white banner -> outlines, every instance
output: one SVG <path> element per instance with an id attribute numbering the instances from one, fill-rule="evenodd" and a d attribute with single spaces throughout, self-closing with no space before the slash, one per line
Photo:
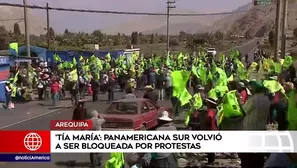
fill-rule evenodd
<path id="1" fill-rule="evenodd" d="M 297 140 L 297 131 L 215 131 L 51 131 L 51 153 L 108 153 L 113 152 L 136 153 L 198 153 L 221 152 L 272 152 L 297 152 L 297 147 L 295 147 Z"/>

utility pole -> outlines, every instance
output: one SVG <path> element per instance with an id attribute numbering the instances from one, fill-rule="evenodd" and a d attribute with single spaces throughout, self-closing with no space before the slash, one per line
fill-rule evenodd
<path id="1" fill-rule="evenodd" d="M 283 8 L 281 9 L 283 9 L 282 13 L 283 11 L 282 16 L 282 23 L 281 38 L 281 58 L 285 58 L 286 54 L 286 40 L 287 24 L 287 16 L 288 4 L 288 0 L 283 0 Z"/>
<path id="2" fill-rule="evenodd" d="M 275 46 L 274 51 L 274 59 L 276 60 L 278 59 L 279 51 L 279 40 L 280 40 L 279 38 L 280 34 L 279 36 L 280 32 L 279 31 L 280 27 L 281 7 L 281 1 L 283 0 L 276 0 L 276 14 L 275 29 L 275 39 L 274 44 L 275 44 L 274 48 Z"/>
<path id="3" fill-rule="evenodd" d="M 169 56 L 169 51 L 170 45 L 169 47 L 170 39 L 170 34 L 169 32 L 170 28 L 169 30 L 170 26 L 170 19 L 169 21 L 170 15 L 170 10 L 174 8 L 175 8 L 177 7 L 172 5 L 176 2 L 175 1 L 169 0 L 167 0 L 167 56 Z"/>
<path id="4" fill-rule="evenodd" d="M 26 40 L 25 45 L 26 43 L 27 56 L 30 57 L 31 57 L 30 48 L 30 34 L 29 27 L 30 27 L 28 15 L 28 9 L 26 5 L 27 5 L 27 0 L 23 0 L 24 10 L 24 16 L 25 32 L 25 36 Z"/>
<path id="5" fill-rule="evenodd" d="M 50 48 L 50 28 L 49 13 L 49 4 L 48 3 L 46 4 L 47 10 L 46 8 L 47 16 L 47 47 L 49 51 Z"/>

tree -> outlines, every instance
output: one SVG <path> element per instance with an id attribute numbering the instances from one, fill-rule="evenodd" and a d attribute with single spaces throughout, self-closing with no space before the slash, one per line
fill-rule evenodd
<path id="1" fill-rule="evenodd" d="M 274 41 L 275 35 L 275 33 L 272 29 L 269 33 L 269 43 L 271 47 L 274 47 L 274 43 L 275 39 Z"/>
<path id="2" fill-rule="evenodd" d="M 0 36 L 0 50 L 7 50 L 8 49 L 7 38 L 6 36 Z"/>
<path id="3" fill-rule="evenodd" d="M 0 37 L 2 35 L 6 35 L 7 33 L 7 32 L 4 26 L 0 26 Z"/>
<path id="4" fill-rule="evenodd" d="M 146 41 L 145 36 L 141 33 L 143 32 L 139 32 L 138 35 L 138 42 L 142 44 L 143 44 L 144 41 Z"/>
<path id="5" fill-rule="evenodd" d="M 179 46 L 179 43 L 177 39 L 171 39 L 169 42 L 169 46 L 173 48 L 173 51 L 175 47 Z"/>
<path id="6" fill-rule="evenodd" d="M 100 30 L 96 30 L 94 31 L 93 31 L 92 35 L 97 39 L 99 43 L 102 43 L 104 39 L 104 35 Z"/>
<path id="7" fill-rule="evenodd" d="M 7 40 L 7 34 L 6 30 L 4 26 L 0 26 L 0 50 L 7 50 L 8 49 Z"/>
<path id="8" fill-rule="evenodd" d="M 113 45 L 116 46 L 120 45 L 121 44 L 120 37 L 121 39 L 120 34 L 118 34 L 118 35 L 114 37 Z"/>
<path id="9" fill-rule="evenodd" d="M 64 30 L 64 35 L 68 35 L 69 34 L 69 30 L 67 29 Z"/>
<path id="10" fill-rule="evenodd" d="M 294 37 L 297 38 L 297 28 L 294 28 L 293 33 Z"/>
<path id="11" fill-rule="evenodd" d="M 137 32 L 132 32 L 131 37 L 131 44 L 136 45 L 134 44 L 138 44 L 139 36 L 138 32 L 136 31 Z"/>
<path id="12" fill-rule="evenodd" d="M 14 34 L 15 35 L 19 36 L 21 33 L 20 28 L 18 23 L 15 23 L 14 26 L 14 32 L 13 30 Z"/>
<path id="13" fill-rule="evenodd" d="M 150 44 L 154 44 L 155 42 L 155 38 L 154 34 L 151 34 L 150 37 Z"/>
<path id="14" fill-rule="evenodd" d="M 160 43 L 166 43 L 167 41 L 167 39 L 165 35 L 161 35 L 160 39 Z"/>
<path id="15" fill-rule="evenodd" d="M 55 33 L 52 27 L 50 27 L 48 32 L 49 34 L 50 39 L 53 40 L 55 39 Z"/>
<path id="16" fill-rule="evenodd" d="M 183 31 L 180 31 L 179 34 L 179 40 L 180 42 L 184 40 L 185 40 L 187 34 Z"/>

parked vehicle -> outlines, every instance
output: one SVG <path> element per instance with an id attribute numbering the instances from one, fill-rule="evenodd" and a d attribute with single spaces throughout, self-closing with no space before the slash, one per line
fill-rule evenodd
<path id="1" fill-rule="evenodd" d="M 215 48 L 208 48 L 207 53 L 211 53 L 214 57 L 217 53 L 217 52 Z"/>
<path id="2" fill-rule="evenodd" d="M 158 118 L 161 112 L 165 111 L 167 108 L 160 107 L 151 101 L 147 99 L 141 98 L 135 99 L 123 99 L 112 102 L 105 112 L 101 116 L 105 119 L 105 123 L 102 126 L 103 130 L 146 130 L 154 128 L 157 124 Z"/>

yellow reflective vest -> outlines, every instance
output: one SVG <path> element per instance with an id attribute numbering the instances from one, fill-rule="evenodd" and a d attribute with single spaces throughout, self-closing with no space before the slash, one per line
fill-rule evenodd
<path id="1" fill-rule="evenodd" d="M 237 98 L 236 92 L 238 92 L 235 90 L 231 90 L 233 91 L 230 91 L 224 96 L 223 101 L 223 105 L 224 117 L 228 118 L 231 117 L 243 116 L 242 109 L 241 111 L 240 105 Z"/>
<path id="2" fill-rule="evenodd" d="M 12 90 L 11 95 L 11 97 L 16 97 L 17 89 L 17 88 L 14 84 L 10 84 L 11 90 Z"/>
<path id="3" fill-rule="evenodd" d="M 111 153 L 111 159 L 108 160 L 105 164 L 105 168 L 123 168 L 125 164 L 124 158 L 124 154 L 122 153 Z"/>

